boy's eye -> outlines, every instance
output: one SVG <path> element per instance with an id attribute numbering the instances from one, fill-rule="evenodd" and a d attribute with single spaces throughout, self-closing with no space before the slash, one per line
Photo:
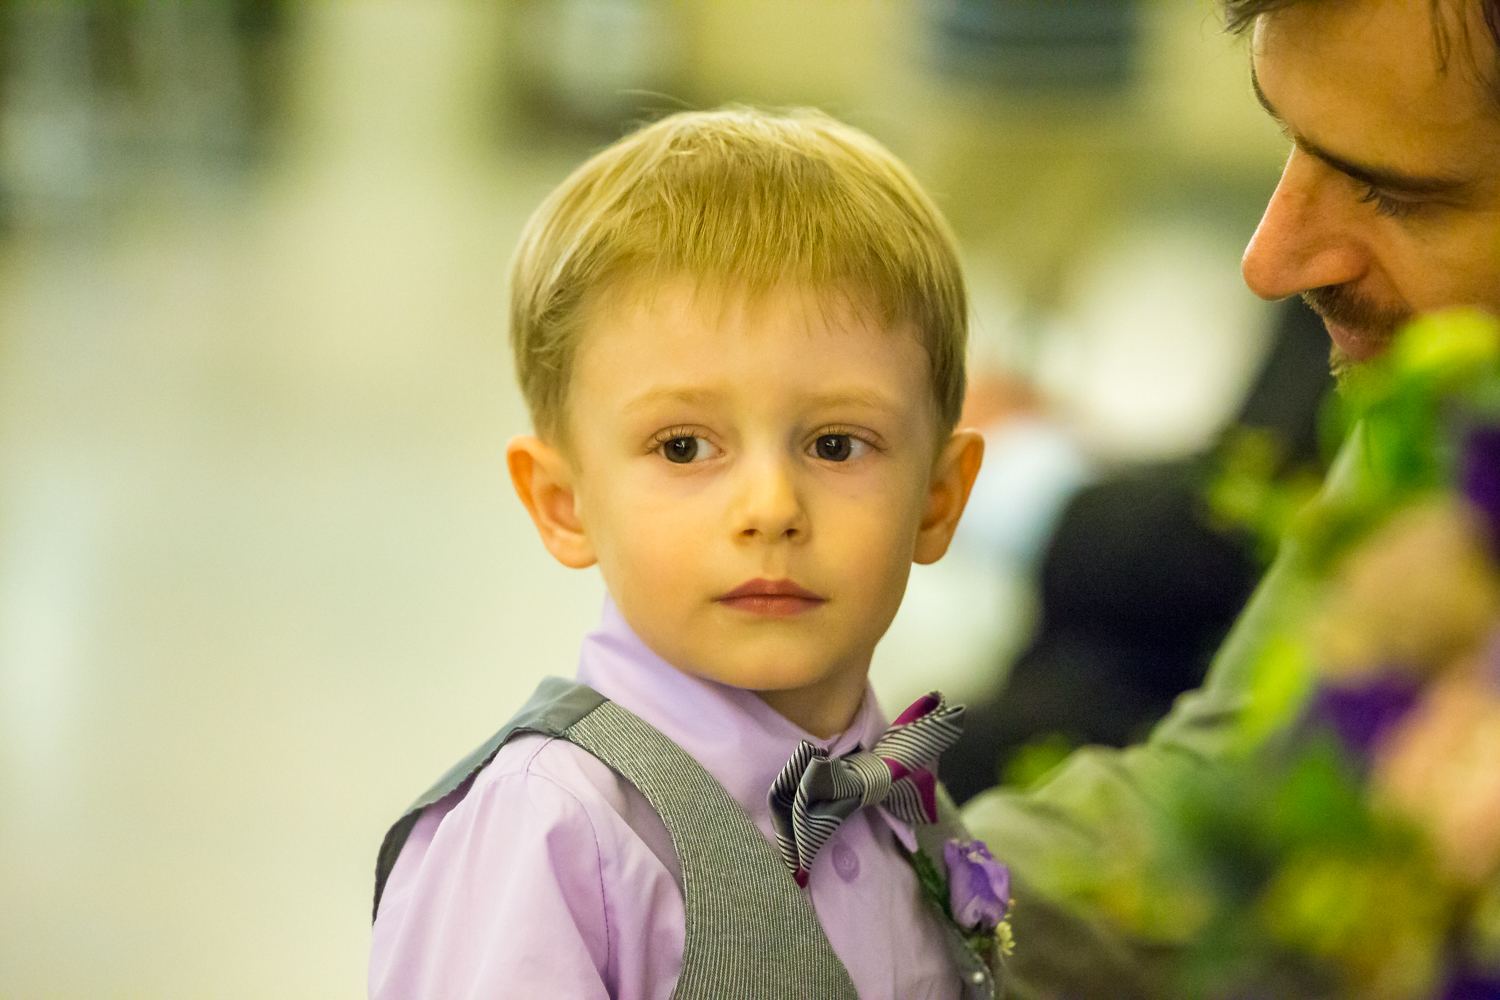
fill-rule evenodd
<path id="1" fill-rule="evenodd" d="M 661 452 L 668 461 L 678 464 L 687 464 L 712 457 L 716 449 L 712 443 L 703 438 L 688 436 L 676 436 L 665 441 L 661 446 Z"/>
<path id="2" fill-rule="evenodd" d="M 819 436 L 814 443 L 814 451 L 819 459 L 836 462 L 845 462 L 869 446 L 865 443 L 848 434 L 825 434 Z"/>

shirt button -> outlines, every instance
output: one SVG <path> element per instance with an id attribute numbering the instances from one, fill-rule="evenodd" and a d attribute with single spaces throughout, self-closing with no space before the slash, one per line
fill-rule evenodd
<path id="1" fill-rule="evenodd" d="M 834 844 L 832 851 L 832 861 L 835 871 L 842 881 L 846 883 L 851 883 L 858 877 L 860 870 L 860 863 L 858 857 L 854 851 L 841 841 Z"/>

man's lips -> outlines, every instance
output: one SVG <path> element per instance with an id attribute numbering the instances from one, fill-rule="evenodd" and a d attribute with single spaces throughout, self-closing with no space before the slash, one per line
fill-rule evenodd
<path id="1" fill-rule="evenodd" d="M 1326 320 L 1325 325 L 1333 342 L 1341 352 L 1354 362 L 1364 362 L 1384 353 L 1390 343 L 1391 335 L 1383 334 L 1354 329 Z"/>
<path id="2" fill-rule="evenodd" d="M 1351 362 L 1362 363 L 1380 355 L 1388 349 L 1396 332 L 1411 316 L 1411 310 L 1403 306 L 1390 307 L 1378 304 L 1360 293 L 1350 283 L 1311 289 L 1302 293 L 1301 297 L 1323 321 L 1339 355 Z"/>
<path id="3" fill-rule="evenodd" d="M 758 615 L 780 617 L 796 615 L 820 606 L 826 602 L 825 598 L 802 587 L 789 580 L 775 580 L 755 579 L 742 584 L 717 598 L 717 602 L 728 607 Z"/>

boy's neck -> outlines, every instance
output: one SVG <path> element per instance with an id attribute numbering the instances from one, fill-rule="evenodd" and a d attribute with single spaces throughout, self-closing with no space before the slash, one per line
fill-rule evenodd
<path id="1" fill-rule="evenodd" d="M 867 674 L 859 673 L 854 675 L 836 675 L 811 686 L 793 689 L 757 691 L 756 695 L 779 714 L 818 739 L 826 740 L 847 730 L 860 709 L 867 686 Z"/>

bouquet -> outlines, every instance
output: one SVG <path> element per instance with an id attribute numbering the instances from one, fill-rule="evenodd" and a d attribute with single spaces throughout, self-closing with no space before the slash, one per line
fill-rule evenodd
<path id="1" fill-rule="evenodd" d="M 1263 446 L 1235 448 L 1210 494 L 1214 507 L 1286 546 L 1274 623 L 1259 650 L 1237 753 L 1175 778 L 1164 793 L 1163 824 L 1144 879 L 1154 888 L 1156 925 L 1143 927 L 1140 906 L 1116 916 L 1145 936 L 1170 937 L 1177 948 L 1168 977 L 1175 997 L 1500 998 L 1500 411 L 1500 324 L 1475 311 L 1456 311 L 1422 318 L 1401 332 L 1387 357 L 1352 372 L 1334 405 L 1329 427 L 1350 439 L 1321 496 L 1304 506 L 1302 488 L 1271 479 Z"/>

